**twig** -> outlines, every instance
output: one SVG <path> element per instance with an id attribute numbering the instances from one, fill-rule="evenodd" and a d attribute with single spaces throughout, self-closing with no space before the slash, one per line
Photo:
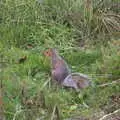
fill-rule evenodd
<path id="1" fill-rule="evenodd" d="M 9 112 L 4 112 L 7 113 L 8 113 L 12 115 L 13 114 L 13 119 L 11 120 L 16 120 L 17 115 L 18 115 L 23 112 L 35 110 L 38 110 L 38 108 L 34 108 L 36 109 L 22 109 L 15 112 L 15 114 Z"/>
<path id="2" fill-rule="evenodd" d="M 116 110 L 113 112 L 105 115 L 101 118 L 98 120 L 104 120 L 104 118 L 108 117 L 115 114 L 116 113 L 120 111 L 120 109 L 119 109 L 117 110 Z"/>
<path id="3" fill-rule="evenodd" d="M 56 105 L 55 105 L 52 113 L 51 120 L 53 120 L 55 115 L 56 107 Z"/>
<path id="4" fill-rule="evenodd" d="M 110 82 L 111 83 L 107 83 L 99 85 L 97 86 L 99 87 L 105 87 L 106 86 L 115 84 L 120 83 L 120 79 L 118 79 L 118 80 Z"/>
<path id="5" fill-rule="evenodd" d="M 56 104 L 55 103 L 53 110 L 52 115 L 50 120 L 54 120 L 55 118 L 54 119 L 55 115 L 57 118 L 55 119 L 60 120 L 59 110 Z"/>
<path id="6" fill-rule="evenodd" d="M 43 90 L 50 81 L 52 79 L 48 79 L 42 86 L 40 90 Z"/>
<path id="7" fill-rule="evenodd" d="M 23 110 L 19 110 L 18 112 L 17 110 L 13 117 L 13 120 L 16 120 L 16 116 L 22 112 L 23 112 Z"/>
<path id="8" fill-rule="evenodd" d="M 1 94 L 2 94 L 0 89 L 0 119 L 1 120 L 5 120 L 4 111 L 2 99 L 2 95 Z"/>
<path id="9" fill-rule="evenodd" d="M 0 89 L 4 88 L 3 87 L 3 80 L 1 78 L 0 85 Z"/>

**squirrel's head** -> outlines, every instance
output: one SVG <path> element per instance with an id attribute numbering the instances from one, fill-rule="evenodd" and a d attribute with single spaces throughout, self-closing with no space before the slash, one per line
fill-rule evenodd
<path id="1" fill-rule="evenodd" d="M 49 50 L 44 51 L 44 55 L 47 57 L 52 57 L 53 55 L 53 49 L 51 48 L 47 49 Z"/>
<path id="2" fill-rule="evenodd" d="M 44 56 L 51 58 L 55 57 L 59 57 L 59 55 L 58 51 L 54 48 L 49 48 L 49 49 L 43 52 Z"/>

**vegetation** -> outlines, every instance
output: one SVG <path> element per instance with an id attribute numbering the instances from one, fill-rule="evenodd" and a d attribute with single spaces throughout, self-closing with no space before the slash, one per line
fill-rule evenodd
<path id="1" fill-rule="evenodd" d="M 98 119 L 104 115 L 114 111 L 120 108 L 120 81 L 116 84 L 109 84 L 105 86 L 100 86 L 108 83 L 112 83 L 112 82 L 120 79 L 120 5 L 120 0 L 47 0 L 1 0 L 0 3 L 0 78 L 1 82 L 0 95 L 2 94 L 4 115 L 7 120 L 49 120 L 66 119 L 78 116 L 87 118 L 91 120 L 95 120 Z M 43 51 L 50 47 L 54 47 L 58 49 L 71 68 L 73 72 L 80 72 L 89 75 L 92 79 L 93 85 L 86 89 L 76 93 L 74 90 L 64 88 L 51 84 L 50 67 L 50 61 L 43 56 Z"/>

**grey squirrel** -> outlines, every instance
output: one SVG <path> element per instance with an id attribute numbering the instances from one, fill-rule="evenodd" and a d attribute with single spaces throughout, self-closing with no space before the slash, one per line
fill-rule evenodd
<path id="1" fill-rule="evenodd" d="M 60 56 L 56 49 L 52 48 L 49 49 L 44 52 L 44 54 L 46 57 L 50 57 L 51 63 L 51 72 L 52 78 L 58 82 L 60 84 L 64 86 L 74 88 L 74 89 L 85 88 L 89 86 L 90 80 L 89 82 L 89 77 L 83 74 L 79 73 L 71 73 L 71 72 L 67 64 L 64 59 Z"/>
<path id="2" fill-rule="evenodd" d="M 60 57 L 56 49 L 51 48 L 51 49 L 46 50 L 44 53 L 44 54 L 46 57 L 50 57 L 51 63 L 51 72 L 52 78 L 58 82 L 58 83 L 62 84 L 62 83 L 66 77 L 70 74 L 70 70 L 67 64 L 61 56 Z"/>

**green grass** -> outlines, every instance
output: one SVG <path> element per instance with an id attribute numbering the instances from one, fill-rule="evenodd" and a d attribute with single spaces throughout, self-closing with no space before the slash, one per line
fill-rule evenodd
<path id="1" fill-rule="evenodd" d="M 91 115 L 91 111 L 92 109 L 97 110 L 99 111 L 102 107 L 105 103 L 105 106 L 109 102 L 110 96 L 111 96 L 117 93 L 119 94 L 120 86 L 118 85 L 112 85 L 104 88 L 97 88 L 98 84 L 102 84 L 108 82 L 110 82 L 109 78 L 105 78 L 105 76 L 100 77 L 95 74 L 101 74 L 101 72 L 102 68 L 99 68 L 99 64 L 100 65 L 104 64 L 101 57 L 104 57 L 105 54 L 96 54 L 97 51 L 95 49 L 93 50 L 78 51 L 75 53 L 71 51 L 71 56 L 68 50 L 64 55 L 66 55 L 65 58 L 67 60 L 73 71 L 85 73 L 91 76 L 93 80 L 92 80 L 96 85 L 80 92 L 81 93 L 77 93 L 73 90 L 61 88 L 57 86 L 53 85 L 51 85 L 49 71 L 50 71 L 49 66 L 49 62 L 42 55 L 37 53 L 33 53 L 30 51 L 22 50 L 19 48 L 12 48 L 8 50 L 10 51 L 4 50 L 3 51 L 4 55 L 3 60 L 5 63 L 5 65 L 1 74 L 3 76 L 1 76 L 3 83 L 3 96 L 5 112 L 7 119 L 12 119 L 16 112 L 20 110 L 21 111 L 16 117 L 16 119 L 29 119 L 30 114 L 33 120 L 34 119 L 38 116 L 40 117 L 42 116 L 46 117 L 46 119 L 51 116 L 55 105 L 57 105 L 59 110 L 60 110 L 60 115 L 62 118 L 67 118 L 71 116 L 82 115 L 87 114 L 87 116 Z M 20 64 L 17 63 L 18 59 L 23 55 L 27 55 L 27 59 L 24 63 Z M 112 70 L 112 68 L 107 68 L 105 74 L 110 73 L 108 72 Z M 114 70 L 113 77 L 120 72 L 116 70 L 116 73 Z M 75 63 L 76 59 L 79 63 Z M 87 108 L 83 103 L 87 104 Z M 113 68 L 115 69 L 115 64 Z M 99 62 L 98 66 L 97 63 L 97 62 Z M 106 55 L 105 58 L 107 57 Z M 111 64 L 111 59 L 110 62 Z"/>
<path id="2" fill-rule="evenodd" d="M 84 1 L 76 0 L 76 2 L 72 0 L 50 0 L 44 0 L 40 5 L 37 1 L 31 0 L 32 1 L 24 0 L 20 1 L 16 0 L 2 0 L 0 3 L 0 78 L 2 86 L 2 91 L 4 114 L 7 120 L 34 120 L 38 118 L 42 118 L 45 120 L 52 119 L 52 117 L 58 116 L 62 119 L 79 116 L 87 117 L 92 120 L 100 116 L 101 112 L 105 114 L 118 109 L 120 105 L 119 101 L 115 102 L 111 97 L 114 95 L 119 98 L 120 86 L 119 84 L 108 85 L 102 88 L 98 85 L 111 82 L 120 78 L 120 52 L 119 45 L 120 47 L 119 28 L 119 9 L 115 8 L 112 8 L 112 3 L 118 3 L 111 0 L 107 2 L 103 1 L 98 7 L 96 0 L 89 4 L 88 8 L 86 7 L 87 3 Z M 56 48 L 67 62 L 73 72 L 80 72 L 89 75 L 92 79 L 93 86 L 78 92 L 55 85 L 51 83 L 50 68 L 50 61 L 46 58 L 43 55 L 44 50 L 50 47 Z M 27 57 L 24 63 L 19 64 L 19 59 L 25 56 Z M 112 12 L 112 16 L 108 15 Z M 33 46 L 30 49 L 29 45 Z M 110 9 L 107 9 L 109 5 Z M 54 118 L 55 120 L 59 118 Z"/>

